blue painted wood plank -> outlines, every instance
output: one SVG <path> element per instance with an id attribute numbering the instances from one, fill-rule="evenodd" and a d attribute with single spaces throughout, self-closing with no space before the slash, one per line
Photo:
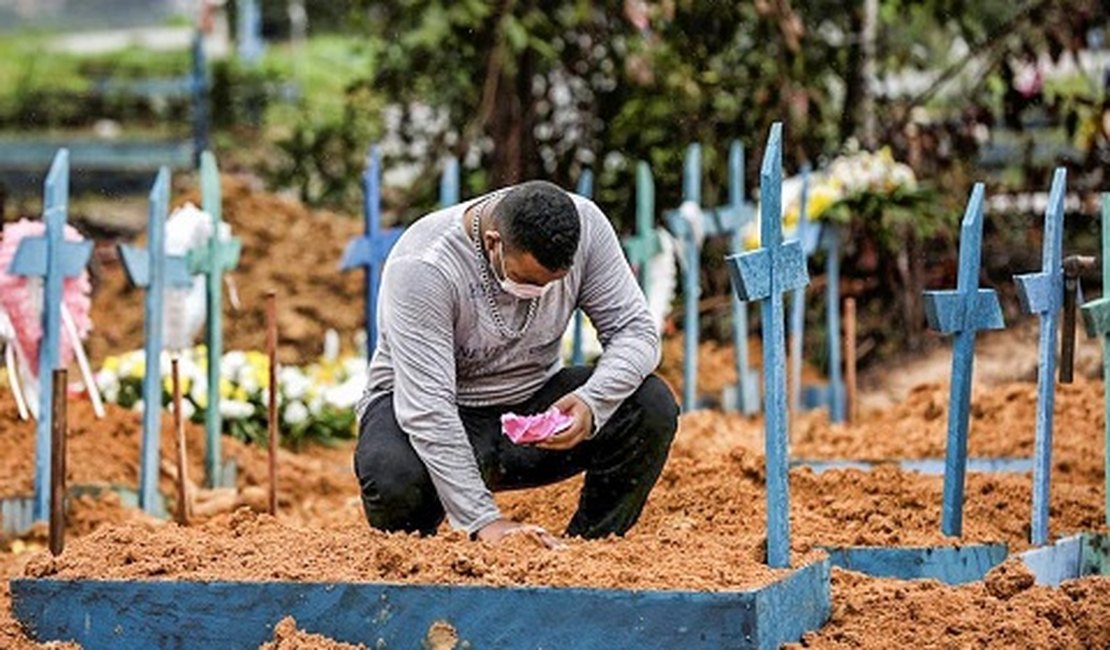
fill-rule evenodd
<path id="1" fill-rule="evenodd" d="M 1035 576 L 1036 584 L 1056 588 L 1061 582 L 1089 576 L 1110 575 L 1110 535 L 1098 533 L 1081 533 L 1058 540 L 1052 544 L 1028 550 L 1018 556 Z"/>
<path id="2" fill-rule="evenodd" d="M 372 145 L 368 156 L 366 169 L 363 174 L 365 234 L 350 241 L 345 249 L 341 263 L 341 271 L 362 267 L 366 270 L 365 299 L 364 309 L 367 334 L 367 351 L 368 359 L 372 358 L 377 339 L 377 328 L 376 315 L 381 272 L 390 251 L 403 232 L 401 228 L 381 228 L 380 193 L 381 174 L 380 149 L 377 145 Z"/>
<path id="3" fill-rule="evenodd" d="M 805 467 L 818 474 L 832 470 L 853 469 L 863 471 L 868 471 L 881 466 L 897 465 L 901 470 L 929 475 L 945 475 L 946 461 L 940 458 L 926 458 L 924 459 L 909 459 L 868 461 L 848 459 L 793 459 L 790 463 L 790 468 Z M 1033 468 L 1033 458 L 1001 457 L 999 458 L 968 458 L 966 471 L 976 473 L 1030 473 Z"/>
<path id="4" fill-rule="evenodd" d="M 40 342 L 38 363 L 39 395 L 39 417 L 36 423 L 35 439 L 34 516 L 36 520 L 45 520 L 49 512 L 49 498 L 51 474 L 51 446 L 53 370 L 59 367 L 61 336 L 61 310 L 64 278 L 77 276 L 87 264 L 92 250 L 92 242 L 71 243 L 65 239 L 68 202 L 69 167 L 68 150 L 60 149 L 55 156 L 45 181 L 44 215 L 45 231 L 42 237 L 27 237 L 22 240 L 9 269 L 15 275 L 42 278 L 43 293 L 42 304 L 42 338 Z"/>
<path id="5" fill-rule="evenodd" d="M 211 217 L 212 233 L 206 245 L 189 251 L 187 258 L 190 273 L 205 276 L 206 292 L 206 321 L 205 336 L 207 351 L 207 404 L 205 412 L 206 436 L 206 485 L 215 488 L 223 483 L 220 474 L 222 457 L 221 440 L 222 420 L 219 409 L 220 399 L 219 384 L 223 345 L 222 326 L 222 291 L 223 275 L 238 266 L 241 250 L 241 241 L 237 238 L 222 239 L 220 235 L 222 221 L 222 195 L 218 168 L 215 156 L 206 150 L 202 156 L 200 173 L 203 211 Z"/>
<path id="6" fill-rule="evenodd" d="M 916 547 L 824 547 L 829 553 L 831 565 L 879 577 L 887 577 L 908 580 L 932 578 L 954 586 L 980 580 L 992 568 L 1005 560 L 1008 555 L 1008 547 L 1005 543 L 994 544 L 976 544 L 960 546 Z"/>
<path id="7" fill-rule="evenodd" d="M 995 291 L 978 288 L 985 190 L 983 183 L 974 185 L 961 225 L 958 278 L 956 291 L 925 291 L 924 295 L 926 315 L 930 326 L 943 333 L 955 333 L 950 390 L 946 452 L 946 467 L 943 497 L 942 530 L 946 535 L 961 536 L 967 459 L 967 443 L 976 331 L 983 329 L 999 329 L 1003 327 L 1001 309 Z"/>
<path id="8" fill-rule="evenodd" d="M 843 381 L 841 354 L 840 280 L 840 228 L 829 223 L 823 230 L 823 242 L 826 253 L 826 316 L 827 348 L 829 368 L 829 418 L 832 423 L 842 423 L 845 419 L 845 389 Z"/>
<path id="9" fill-rule="evenodd" d="M 146 289 L 144 308 L 144 344 L 145 370 L 142 391 L 144 405 L 143 416 L 142 449 L 140 465 L 140 507 L 149 514 L 155 514 L 161 503 L 157 493 L 160 470 L 161 421 L 163 386 L 161 372 L 161 352 L 163 348 L 163 325 L 165 292 L 168 287 L 185 288 L 193 285 L 185 257 L 167 255 L 164 248 L 165 223 L 168 213 L 170 186 L 170 171 L 164 166 L 158 174 L 149 196 L 147 254 L 143 256 L 130 246 L 120 244 L 119 251 L 128 277 L 134 286 Z"/>
<path id="10" fill-rule="evenodd" d="M 29 138 L 25 137 L 2 137 L 0 141 L 0 169 L 37 170 L 49 165 L 58 149 L 64 147 L 69 151 L 72 169 L 79 171 L 127 171 L 144 172 L 153 171 L 164 164 L 174 169 L 188 169 L 193 166 L 194 154 L 192 143 L 188 141 L 166 140 L 122 140 L 111 141 L 66 137 Z"/>
<path id="11" fill-rule="evenodd" d="M 693 230 L 683 216 L 676 212 L 667 216 L 675 235 L 683 239 L 686 262 L 683 278 L 684 309 L 683 410 L 689 412 L 697 408 L 697 394 L 699 331 L 700 265 L 700 249 Z M 683 185 L 683 202 L 695 204 L 700 211 L 701 199 L 701 153 L 700 144 L 695 143 L 688 146 L 684 162 Z"/>
<path id="12" fill-rule="evenodd" d="M 440 207 L 448 207 L 458 204 L 460 200 L 460 173 L 458 159 L 454 156 L 450 156 L 446 159 L 440 182 L 439 191 L 439 199 Z"/>
<path id="13" fill-rule="evenodd" d="M 363 643 L 371 647 L 419 647 L 432 623 L 442 620 L 452 625 L 463 642 L 477 648 L 632 648 L 655 647 L 708 648 L 775 648 L 823 625 L 829 613 L 829 567 L 827 559 L 800 569 L 759 590 L 719 593 L 701 592 L 340 583 L 136 581 L 79 581 L 24 579 L 12 581 L 12 611 L 37 640 L 72 639 L 87 647 L 148 648 L 256 647 L 271 638 L 273 624 L 291 614 L 304 629 L 350 643 Z"/>
<path id="14" fill-rule="evenodd" d="M 805 289 L 794 291 L 791 297 L 790 330 L 790 406 L 792 411 L 796 413 L 800 412 L 801 404 L 804 331 L 805 319 Z M 807 162 L 802 169 L 802 187 L 799 208 L 799 215 L 795 238 L 802 243 L 803 254 L 807 259 L 812 251 L 806 248 L 806 242 L 812 229 L 808 219 L 808 199 L 810 176 L 810 168 Z"/>
<path id="15" fill-rule="evenodd" d="M 633 235 L 622 237 L 622 245 L 629 263 L 635 268 L 638 282 L 645 295 L 650 293 L 648 267 L 650 260 L 660 252 L 661 246 L 655 227 L 654 184 L 650 168 L 646 162 L 638 161 L 636 169 L 636 200 L 635 229 Z"/>
<path id="16" fill-rule="evenodd" d="M 192 45 L 192 75 L 194 80 L 193 91 L 193 127 L 192 140 L 193 166 L 198 169 L 202 167 L 203 154 L 208 148 L 209 125 L 207 63 L 204 47 L 203 34 L 199 28 L 194 33 Z"/>
<path id="17" fill-rule="evenodd" d="M 1058 334 L 1058 320 L 1063 301 L 1062 239 L 1066 185 L 1066 169 L 1060 167 L 1055 171 L 1045 216 L 1042 264 L 1040 272 L 1014 276 L 1023 308 L 1028 313 L 1036 313 L 1040 321 L 1037 408 L 1035 439 L 1035 454 L 1031 540 L 1034 545 L 1043 545 L 1048 539 L 1051 461 L 1054 401 L 1055 396 L 1056 345 Z"/>
<path id="18" fill-rule="evenodd" d="M 731 401 L 726 397 L 726 408 L 733 408 L 746 415 L 757 414 L 759 407 L 759 395 L 758 380 L 750 365 L 748 344 L 749 322 L 748 306 L 734 291 L 731 296 L 733 345 L 737 382 L 732 392 L 734 396 Z M 730 144 L 729 157 L 729 200 L 724 209 L 715 211 L 713 218 L 718 230 L 730 237 L 730 254 L 737 255 L 744 251 L 743 234 L 746 226 L 754 217 L 754 210 L 745 197 L 745 150 L 737 139 Z"/>
<path id="19" fill-rule="evenodd" d="M 1101 339 L 1103 353 L 1104 403 L 1105 430 L 1104 434 L 1105 448 L 1104 458 L 1105 470 L 1104 492 L 1106 525 L 1110 528 L 1110 193 L 1102 193 L 1101 198 L 1101 249 L 1103 297 L 1086 303 L 1082 307 L 1082 314 L 1088 335 Z"/>
<path id="20" fill-rule="evenodd" d="M 785 366 L 785 330 L 782 293 L 797 290 L 809 282 L 801 246 L 797 241 L 783 242 L 781 229 L 782 137 L 782 123 L 774 123 L 769 134 L 761 171 L 761 250 L 727 258 L 734 289 L 742 300 L 762 299 L 765 440 L 767 472 L 768 524 L 768 564 L 780 568 L 789 564 L 790 537 L 789 530 L 788 452 L 787 446 L 788 424 Z"/>

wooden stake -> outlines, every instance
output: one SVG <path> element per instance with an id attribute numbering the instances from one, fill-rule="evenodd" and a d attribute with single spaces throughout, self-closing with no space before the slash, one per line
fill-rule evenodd
<path id="1" fill-rule="evenodd" d="M 856 303 L 854 298 L 845 298 L 844 329 L 844 337 L 847 392 L 847 418 L 849 422 L 857 420 L 858 402 L 857 365 Z"/>
<path id="2" fill-rule="evenodd" d="M 267 352 L 269 364 L 268 423 L 269 463 L 269 515 L 276 515 L 277 505 L 277 484 L 276 461 L 278 446 L 277 395 L 278 390 L 276 349 L 277 345 L 276 292 L 272 290 L 267 292 L 266 297 L 267 331 Z"/>
<path id="3" fill-rule="evenodd" d="M 67 395 L 67 373 L 65 369 L 55 369 L 53 373 L 51 404 L 51 477 L 49 535 L 49 547 L 53 556 L 60 555 L 64 547 L 66 471 Z"/>
<path id="4" fill-rule="evenodd" d="M 176 356 L 171 359 L 171 366 L 173 397 L 173 409 L 174 427 L 176 439 L 176 476 L 177 499 L 176 520 L 180 526 L 188 526 L 190 506 L 189 494 L 187 490 L 187 469 L 184 419 L 182 413 L 182 403 L 179 368 L 179 360 Z"/>

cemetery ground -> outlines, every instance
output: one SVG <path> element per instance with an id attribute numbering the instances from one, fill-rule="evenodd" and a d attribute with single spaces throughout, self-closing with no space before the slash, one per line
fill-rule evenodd
<path id="1" fill-rule="evenodd" d="M 224 454 L 238 465 L 237 490 L 196 492 L 195 518 L 188 527 L 148 518 L 107 492 L 71 499 L 65 553 L 54 559 L 45 551 L 45 528 L 0 542 L 0 570 L 4 576 L 142 580 L 269 580 L 657 588 L 720 591 L 765 584 L 782 572 L 764 566 L 765 485 L 761 420 L 713 411 L 683 414 L 671 457 L 639 523 L 624 540 L 569 541 L 566 551 L 545 551 L 523 537 L 496 547 L 468 542 L 455 532 L 424 539 L 373 532 L 365 523 L 351 466 L 352 442 L 280 452 L 278 517 L 260 514 L 265 508 L 266 450 L 225 440 Z M 975 646 L 1106 647 L 1110 642 L 1110 579 L 1093 577 L 1069 582 L 1059 588 L 1033 586 L 1028 570 L 1010 560 L 981 581 L 957 587 L 934 582 L 878 579 L 834 568 L 831 618 L 824 628 L 802 639 L 807 647 Z M 962 545 L 974 542 L 1006 542 L 1012 555 L 1029 547 L 1031 475 L 969 472 L 962 538 L 940 535 L 942 479 L 881 465 L 872 471 L 792 469 L 790 477 L 793 566 L 819 555 L 821 545 Z M 335 307 L 360 300 L 361 278 L 334 272 L 343 243 L 360 229 L 357 221 L 334 218 L 225 180 L 224 217 L 244 240 L 244 256 L 235 277 L 242 307 L 227 318 L 227 349 L 256 349 L 263 344 L 262 292 L 275 286 L 281 290 L 281 360 L 298 363 L 319 354 L 326 327 L 353 332 L 360 309 Z M 890 385 L 917 367 L 917 386 L 876 401 L 853 424 L 829 425 L 822 412 L 791 415 L 792 458 L 884 460 L 944 457 L 948 396 L 947 369 L 931 375 L 924 362 L 891 366 L 873 380 L 876 386 Z M 1102 387 L 1094 368 L 1071 385 L 1061 385 L 1057 393 L 1051 512 L 1051 536 L 1104 529 Z M 1021 327 L 984 338 L 977 364 L 1015 369 L 981 377 L 973 397 L 969 441 L 971 457 L 1030 457 L 1033 449 L 1036 388 L 1023 365 L 1035 362 L 1036 350 Z M 137 485 L 140 414 L 109 405 L 108 417 L 97 421 L 84 401 L 71 401 L 68 476 L 70 485 Z M 142 334 L 141 294 L 126 289 L 121 271 L 108 254 L 101 254 L 96 272 L 94 358 L 140 346 Z M 33 424 L 19 422 L 11 396 L 0 395 L 0 497 L 30 490 L 33 469 Z M 576 504 L 580 478 L 553 487 L 497 495 L 507 516 L 562 530 Z M 0 588 L 0 648 L 37 647 L 14 622 L 6 580 Z M 294 621 L 275 619 L 273 647 L 348 647 L 298 630 Z M 200 477 L 204 445 L 201 426 L 187 426 L 191 476 Z M 426 646 L 452 648 L 460 636 L 444 624 L 429 630 Z M 162 491 L 170 496 L 175 472 L 168 461 L 161 477 Z M 163 420 L 163 458 L 172 458 L 170 421 Z M 731 364 L 702 364 L 708 382 Z M 702 353 L 714 358 L 731 353 L 704 343 Z"/>

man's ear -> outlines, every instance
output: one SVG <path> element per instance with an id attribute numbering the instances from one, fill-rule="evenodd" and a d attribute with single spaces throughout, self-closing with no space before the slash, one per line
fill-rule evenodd
<path id="1" fill-rule="evenodd" d="M 483 241 L 487 251 L 492 254 L 498 242 L 502 241 L 500 233 L 492 229 L 486 231 L 483 235 Z"/>

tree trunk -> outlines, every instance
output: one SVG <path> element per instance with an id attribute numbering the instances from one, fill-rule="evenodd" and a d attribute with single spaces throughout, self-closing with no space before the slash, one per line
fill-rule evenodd
<path id="1" fill-rule="evenodd" d="M 496 187 L 517 183 L 535 176 L 538 168 L 537 153 L 533 131 L 535 123 L 535 101 L 531 86 L 535 68 L 534 55 L 527 49 L 515 62 L 514 70 L 503 70 L 495 95 L 495 103 L 489 123 L 489 134 L 494 142 L 491 165 L 492 182 Z"/>

